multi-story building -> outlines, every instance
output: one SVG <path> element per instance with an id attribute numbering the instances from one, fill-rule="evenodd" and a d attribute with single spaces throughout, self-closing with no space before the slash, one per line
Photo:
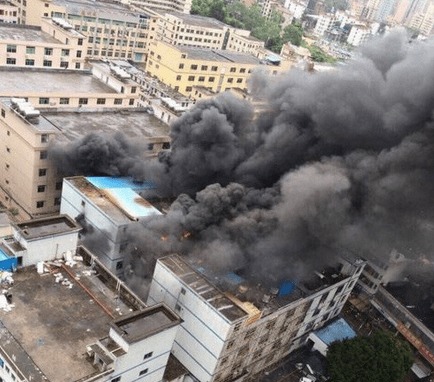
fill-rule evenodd
<path id="1" fill-rule="evenodd" d="M 317 20 L 313 33 L 318 36 L 323 36 L 326 31 L 332 28 L 336 20 L 335 16 L 330 14 L 325 14 L 327 15 L 320 15 Z"/>
<path id="2" fill-rule="evenodd" d="M 16 25 L 4 25 L 0 26 L 0 51 L 5 52 L 1 56 L 0 66 L 52 68 L 58 68 L 83 69 L 86 49 L 86 39 L 82 34 L 70 28 L 61 27 L 53 20 L 45 19 L 43 22 L 43 28 L 39 27 Z"/>
<path id="3" fill-rule="evenodd" d="M 293 15 L 294 18 L 300 20 L 306 10 L 307 4 L 306 2 L 300 1 L 286 0 L 284 4 L 284 7 L 288 9 Z"/>
<path id="4" fill-rule="evenodd" d="M 3 148 L 0 152 L 0 166 L 4 169 L 0 178 L 0 201 L 20 217 L 36 217 L 54 213 L 60 210 L 62 179 L 54 162 L 50 160 L 49 147 L 54 144 L 65 144 L 72 141 L 77 141 L 91 132 L 100 134 L 111 135 L 117 132 L 123 132 L 132 139 L 137 139 L 144 144 L 144 157 L 146 153 L 146 148 L 150 143 L 156 146 L 153 137 L 166 137 L 164 142 L 170 142 L 168 135 L 169 127 L 145 111 L 136 109 L 124 110 L 120 113 L 114 109 L 109 109 L 101 104 L 101 108 L 93 109 L 79 107 L 62 109 L 62 103 L 69 99 L 63 87 L 63 93 L 52 98 L 49 93 L 39 99 L 45 103 L 60 103 L 57 110 L 50 109 L 39 111 L 40 109 L 29 113 L 27 108 L 22 110 L 8 98 L 1 100 L 0 132 Z M 95 98 L 96 104 L 104 99 Z M 84 102 L 85 98 L 78 98 L 78 102 Z"/>
<path id="5" fill-rule="evenodd" d="M 126 2 L 133 6 L 141 8 L 146 8 L 155 10 L 172 11 L 183 12 L 181 13 L 189 14 L 191 9 L 192 0 L 126 0 Z"/>
<path id="6" fill-rule="evenodd" d="M 363 25 L 353 25 L 348 35 L 347 39 L 347 43 L 352 45 L 355 46 L 359 46 L 366 42 L 371 35 L 371 31 L 370 30 L 367 26 Z"/>
<path id="7" fill-rule="evenodd" d="M 429 36 L 434 33 L 434 2 L 429 7 L 427 7 L 426 11 L 422 13 L 413 13 L 411 17 L 408 20 L 406 24 L 409 28 L 419 31 L 422 35 Z"/>
<path id="8" fill-rule="evenodd" d="M 313 274 L 310 280 L 296 285 L 288 280 L 275 285 L 270 289 L 261 289 L 257 284 L 251 285 L 246 278 L 234 273 L 221 275 L 214 272 L 203 263 L 195 264 L 193 260 L 187 261 L 175 255 L 158 259 L 155 269 L 148 298 L 148 304 L 163 302 L 180 315 L 183 321 L 178 330 L 172 351 L 179 361 L 201 382 L 228 381 L 233 380 L 242 381 L 259 373 L 305 343 L 311 331 L 322 326 L 328 321 L 339 314 L 364 267 L 364 261 L 349 262 L 344 259 L 342 268 L 329 268 L 327 272 Z"/>
<path id="9" fill-rule="evenodd" d="M 23 235 L 32 238 L 35 247 L 40 247 L 37 259 L 44 258 L 36 267 L 20 267 L 22 271 L 13 274 L 14 288 L 6 287 L 6 296 L 10 299 L 13 292 L 13 305 L 5 298 L 2 302 L 0 336 L 0 379 L 6 382 L 56 382 L 60 381 L 101 382 L 117 381 L 130 382 L 162 382 L 169 361 L 170 353 L 180 320 L 174 312 L 162 304 L 149 307 L 120 280 L 108 271 L 100 261 L 82 247 L 77 248 L 78 261 L 69 256 L 65 257 L 66 262 L 53 255 L 50 259 L 45 254 L 51 252 L 44 244 L 53 234 L 60 247 L 69 245 L 69 231 L 76 231 L 73 221 L 57 218 L 26 222 L 27 226 L 22 228 Z M 20 250 L 18 243 L 12 250 Z"/>
<path id="10" fill-rule="evenodd" d="M 0 23 L 8 23 L 17 24 L 18 22 L 18 9 L 19 8 L 14 5 L 8 0 L 0 0 Z"/>
<path id="11" fill-rule="evenodd" d="M 82 0 L 69 1 L 65 0 L 38 0 L 30 1 L 12 0 L 18 7 L 21 13 L 20 23 L 41 26 L 44 17 L 53 17 L 66 20 L 75 30 L 84 34 L 87 38 L 87 49 L 84 55 L 90 58 L 121 58 L 128 59 L 138 62 L 146 61 L 147 41 L 153 39 L 153 33 L 156 23 L 156 16 L 152 16 L 152 12 L 138 11 L 131 11 L 128 6 L 113 2 Z"/>
<path id="12" fill-rule="evenodd" d="M 172 45 L 181 45 L 211 49 L 226 50 L 250 53 L 256 55 L 257 50 L 264 47 L 264 43 L 250 35 L 250 31 L 234 28 L 215 19 L 197 15 L 190 15 L 177 12 L 168 12 L 162 13 L 157 23 L 158 27 L 155 38 Z"/>
<path id="13" fill-rule="evenodd" d="M 174 46 L 160 41 L 156 41 L 150 45 L 150 54 L 146 69 L 148 74 L 155 77 L 181 94 L 195 98 L 195 87 L 206 88 L 212 92 L 217 93 L 235 88 L 247 90 L 247 80 L 254 69 L 260 67 L 268 69 L 273 75 L 288 68 L 283 65 L 268 65 L 263 61 L 249 54 L 219 50 L 213 50 L 183 46 Z"/>
<path id="14" fill-rule="evenodd" d="M 120 275 L 124 273 L 124 252 L 128 245 L 127 229 L 138 225 L 154 216 L 163 214 L 137 193 L 153 186 L 149 183 L 133 181 L 133 179 L 104 177 L 80 177 L 68 177 L 63 180 L 62 198 L 60 210 L 62 214 L 66 214 L 72 218 L 81 221 L 92 233 L 92 237 L 99 242 L 103 240 L 106 244 L 103 248 L 90 248 L 100 258 L 102 262 L 111 272 Z M 86 238 L 86 233 L 82 236 Z"/>

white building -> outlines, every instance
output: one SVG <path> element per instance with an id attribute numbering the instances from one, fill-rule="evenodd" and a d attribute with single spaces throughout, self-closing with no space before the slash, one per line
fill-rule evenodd
<path id="1" fill-rule="evenodd" d="M 334 15 L 320 15 L 317 20 L 313 33 L 317 36 L 323 36 L 326 31 L 332 28 L 336 19 Z"/>
<path id="2" fill-rule="evenodd" d="M 14 6 L 10 1 L 6 0 L 0 0 L 0 23 L 8 23 L 17 24 L 18 22 L 18 7 Z"/>
<path id="3" fill-rule="evenodd" d="M 213 274 L 203 263 L 194 265 L 177 256 L 173 255 L 157 260 L 148 298 L 148 304 L 163 302 L 179 314 L 183 321 L 177 333 L 172 351 L 179 361 L 201 382 L 237 380 L 241 381 L 262 371 L 305 343 L 310 332 L 338 315 L 352 290 L 364 266 L 363 261 L 349 262 L 345 261 L 340 273 L 335 269 L 313 275 L 313 279 L 297 285 L 288 281 L 283 282 L 275 287 L 264 291 L 256 285 L 252 286 L 239 276 L 233 273 L 222 275 Z"/>
<path id="4" fill-rule="evenodd" d="M 297 19 L 301 19 L 307 7 L 307 3 L 303 2 L 290 0 L 286 0 L 284 6 L 286 8 L 292 13 L 294 18 Z"/>
<path id="5" fill-rule="evenodd" d="M 127 238 L 125 234 L 127 228 L 138 224 L 142 221 L 146 221 L 149 217 L 161 215 L 161 212 L 140 196 L 137 192 L 153 186 L 147 183 L 138 183 L 126 178 L 98 177 L 72 177 L 64 178 L 60 211 L 65 214 L 82 222 L 84 226 L 93 231 L 93 235 L 107 242 L 105 250 L 94 250 L 105 266 L 114 273 L 122 274 L 123 270 L 124 251 L 127 245 Z"/>
<path id="6" fill-rule="evenodd" d="M 355 46 L 359 46 L 363 44 L 363 43 L 367 41 L 371 34 L 370 29 L 367 27 L 363 25 L 353 25 L 350 31 L 347 39 L 347 43 L 352 45 Z"/>

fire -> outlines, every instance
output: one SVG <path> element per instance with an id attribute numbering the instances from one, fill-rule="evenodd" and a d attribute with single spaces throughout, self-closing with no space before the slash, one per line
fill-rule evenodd
<path id="1" fill-rule="evenodd" d="M 187 231 L 184 231 L 182 234 L 182 239 L 187 239 L 191 236 L 191 232 Z"/>
<path id="2" fill-rule="evenodd" d="M 167 241 L 168 239 L 168 235 L 162 235 L 160 238 L 161 241 Z"/>

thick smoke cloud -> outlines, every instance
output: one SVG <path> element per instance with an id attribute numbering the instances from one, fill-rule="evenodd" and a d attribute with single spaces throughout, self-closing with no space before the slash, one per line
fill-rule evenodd
<path id="1" fill-rule="evenodd" d="M 176 252 L 206 260 L 222 271 L 240 269 L 261 279 L 299 278 L 305 272 L 332 262 L 343 250 L 360 255 L 386 257 L 393 248 L 413 256 L 432 256 L 434 209 L 432 198 L 434 194 L 434 41 L 408 43 L 406 36 L 398 30 L 362 49 L 356 58 L 330 72 L 313 74 L 295 70 L 276 78 L 266 78 L 257 73 L 252 79 L 252 95 L 255 105 L 227 94 L 200 103 L 172 125 L 172 150 L 151 163 L 141 161 L 134 145 L 124 145 L 113 151 L 119 158 L 112 158 L 104 143 L 104 162 L 93 165 L 96 173 L 103 173 L 108 162 L 110 175 L 138 174 L 154 181 L 165 194 L 177 197 L 167 215 L 130 230 L 130 273 L 140 279 L 150 275 L 155 258 L 167 253 Z M 70 163 L 83 151 L 93 157 L 99 146 L 80 142 L 65 152 Z M 74 173 L 87 172 L 80 168 Z"/>

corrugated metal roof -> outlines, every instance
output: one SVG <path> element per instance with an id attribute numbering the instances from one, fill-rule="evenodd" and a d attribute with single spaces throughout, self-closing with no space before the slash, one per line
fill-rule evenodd
<path id="1" fill-rule="evenodd" d="M 145 181 L 143 182 L 134 181 L 132 177 L 86 177 L 86 179 L 96 187 L 102 189 L 129 188 L 133 190 L 141 190 L 152 189 L 156 187 L 150 182 Z"/>
<path id="2" fill-rule="evenodd" d="M 356 337 L 356 333 L 342 317 L 336 321 L 317 331 L 315 333 L 326 345 L 330 345 L 332 343 L 336 341 L 341 341 L 345 339 L 350 339 Z"/>

